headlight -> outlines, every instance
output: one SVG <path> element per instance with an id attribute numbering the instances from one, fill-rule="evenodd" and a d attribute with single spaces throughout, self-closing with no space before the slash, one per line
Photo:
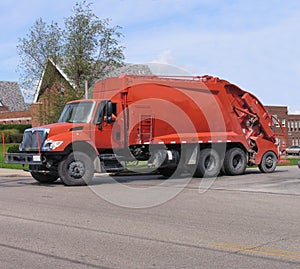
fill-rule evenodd
<path id="1" fill-rule="evenodd" d="M 53 150 L 62 145 L 64 141 L 58 141 L 46 140 L 44 144 L 43 149 L 45 151 L 49 151 Z"/>

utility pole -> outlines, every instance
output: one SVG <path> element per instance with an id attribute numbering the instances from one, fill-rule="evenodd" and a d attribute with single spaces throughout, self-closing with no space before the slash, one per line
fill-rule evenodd
<path id="1" fill-rule="evenodd" d="M 85 80 L 85 99 L 88 99 L 88 82 L 89 81 Z"/>

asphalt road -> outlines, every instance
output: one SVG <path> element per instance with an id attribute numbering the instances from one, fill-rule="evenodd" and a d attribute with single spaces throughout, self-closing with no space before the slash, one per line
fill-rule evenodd
<path id="1" fill-rule="evenodd" d="M 41 185 L 28 177 L 0 177 L 0 269 L 14 268 L 44 268 L 212 268 L 300 268 L 300 170 L 296 167 L 282 167 L 272 174 L 262 174 L 255 170 L 250 170 L 246 175 L 233 177 L 224 176 L 210 182 L 197 179 L 187 182 L 182 179 L 173 179 L 166 181 L 156 175 L 130 176 L 117 177 L 115 181 L 109 177 L 97 176 L 93 185 L 84 187 L 65 187 L 59 182 L 49 185 Z M 153 190 L 160 195 L 153 195 Z"/>

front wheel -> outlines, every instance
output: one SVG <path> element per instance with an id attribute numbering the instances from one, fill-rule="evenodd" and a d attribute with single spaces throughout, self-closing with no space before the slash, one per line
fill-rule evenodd
<path id="1" fill-rule="evenodd" d="M 172 176 L 176 170 L 177 169 L 165 168 L 158 168 L 158 172 L 165 177 L 168 178 Z"/>
<path id="2" fill-rule="evenodd" d="M 58 171 L 60 178 L 65 185 L 72 186 L 86 185 L 90 183 L 94 175 L 94 168 L 93 163 L 90 157 L 86 154 L 82 152 L 72 152 L 64 159 L 60 162 L 58 167 Z"/>
<path id="3" fill-rule="evenodd" d="M 58 175 L 54 173 L 50 173 L 50 172 L 48 173 L 36 172 L 31 172 L 32 177 L 39 182 L 43 184 L 52 183 L 56 181 L 59 177 Z"/>
<path id="4" fill-rule="evenodd" d="M 263 156 L 263 157 L 260 164 L 259 163 L 259 168 L 261 172 L 266 173 L 272 173 L 275 169 L 277 165 L 278 160 L 276 155 L 275 153 L 271 151 L 267 151 Z"/>

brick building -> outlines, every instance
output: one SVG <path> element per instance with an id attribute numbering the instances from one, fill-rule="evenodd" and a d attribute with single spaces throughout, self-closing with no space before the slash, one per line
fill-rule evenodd
<path id="1" fill-rule="evenodd" d="M 290 114 L 289 115 L 287 106 L 266 106 L 267 110 L 276 118 L 279 120 L 284 130 L 287 141 L 286 142 L 286 146 L 288 147 L 294 145 L 299 145 L 300 147 L 300 114 Z M 279 124 L 276 124 L 276 131 L 280 133 L 280 129 Z"/>
<path id="2" fill-rule="evenodd" d="M 300 115 L 298 114 L 290 114 L 288 115 L 287 124 L 287 132 L 288 142 L 288 146 L 295 145 L 299 145 L 300 147 Z"/>
<path id="3" fill-rule="evenodd" d="M 0 81 L 0 124 L 31 124 L 31 115 L 27 105 L 25 104 L 23 96 L 17 82 Z"/>
<path id="4" fill-rule="evenodd" d="M 76 88 L 74 84 L 67 76 L 58 65 L 54 63 L 50 58 L 47 62 L 38 86 L 34 96 L 33 102 L 30 107 L 30 111 L 32 116 L 32 126 L 34 127 L 46 124 L 55 122 L 60 111 L 56 111 L 59 107 L 63 107 L 67 98 L 68 93 Z"/>

